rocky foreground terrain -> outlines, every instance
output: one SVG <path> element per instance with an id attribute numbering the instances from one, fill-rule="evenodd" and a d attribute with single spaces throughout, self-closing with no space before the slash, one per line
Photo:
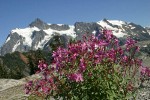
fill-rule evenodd
<path id="1" fill-rule="evenodd" d="M 24 93 L 24 88 L 23 90 L 24 86 L 24 85 L 26 81 L 25 79 L 18 80 L 10 79 L 0 79 L 0 100 L 26 100 L 26 97 L 29 96 Z"/>
<path id="2" fill-rule="evenodd" d="M 33 75 L 30 77 L 24 78 L 19 80 L 9 79 L 0 79 L 0 100 L 30 100 L 32 99 L 28 99 L 28 95 L 25 94 L 24 89 L 24 84 L 28 81 L 39 77 L 39 75 Z M 139 87 L 141 87 L 138 91 L 136 100 L 150 100 L 150 79 L 146 81 Z M 40 99 L 33 99 L 36 100 L 42 100 Z M 53 98 L 50 100 L 54 100 Z"/>
<path id="3" fill-rule="evenodd" d="M 28 98 L 29 95 L 25 94 L 24 88 L 24 84 L 29 81 L 35 79 L 40 78 L 40 75 L 36 74 L 35 75 L 29 76 L 25 78 L 19 79 L 21 80 L 9 79 L 0 79 L 0 100 L 41 100 L 41 98 L 31 99 Z M 52 97 L 51 100 L 54 100 Z"/>

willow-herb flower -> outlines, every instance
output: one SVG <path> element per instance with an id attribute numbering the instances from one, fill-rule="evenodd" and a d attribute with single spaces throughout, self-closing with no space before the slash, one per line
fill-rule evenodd
<path id="1" fill-rule="evenodd" d="M 150 76 L 150 69 L 147 67 L 142 67 L 142 61 L 135 57 L 135 53 L 139 51 L 139 47 L 136 45 L 136 41 L 130 38 L 129 37 L 125 43 L 125 48 L 122 48 L 119 44 L 119 40 L 113 35 L 111 30 L 104 30 L 100 35 L 96 35 L 96 37 L 93 35 L 89 36 L 83 35 L 83 39 L 74 43 L 69 43 L 67 48 L 58 47 L 58 49 L 52 53 L 53 61 L 51 64 L 51 69 L 45 61 L 41 60 L 39 62 L 38 68 L 40 69 L 39 73 L 42 77 L 33 81 L 28 82 L 25 86 L 26 94 L 34 94 L 39 93 L 46 98 L 52 96 L 57 99 L 60 97 L 64 99 L 73 100 L 80 100 L 82 99 L 87 100 L 91 99 L 96 100 L 100 99 L 103 100 L 125 100 L 131 97 L 135 92 L 136 81 L 134 80 L 140 79 L 144 76 Z M 138 73 L 140 68 L 141 77 L 135 77 Z"/>

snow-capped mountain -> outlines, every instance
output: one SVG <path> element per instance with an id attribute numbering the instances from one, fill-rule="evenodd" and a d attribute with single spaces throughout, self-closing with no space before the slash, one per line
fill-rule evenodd
<path id="1" fill-rule="evenodd" d="M 149 27 L 145 27 L 145 28 L 149 34 L 150 36 L 150 25 Z"/>
<path id="2" fill-rule="evenodd" d="M 37 50 L 38 48 L 42 49 L 48 46 L 49 43 L 52 42 L 53 37 L 56 35 L 58 35 L 62 37 L 63 40 L 64 38 L 66 42 L 68 41 L 70 37 L 80 39 L 84 33 L 91 33 L 95 34 L 96 32 L 105 28 L 113 31 L 113 33 L 116 37 L 120 38 L 124 38 L 128 36 L 132 36 L 132 37 L 137 39 L 142 40 L 150 39 L 150 31 L 149 33 L 150 28 L 143 28 L 142 26 L 127 22 L 116 20 L 110 20 L 104 19 L 100 21 L 96 22 L 87 23 L 83 22 L 77 22 L 73 25 L 57 24 L 50 24 L 46 23 L 39 19 L 37 19 L 31 23 L 27 28 L 20 29 L 20 28 L 13 29 L 8 36 L 5 42 L 1 48 L 1 55 L 3 55 L 7 53 L 10 53 L 15 51 L 26 52 L 30 50 Z"/>

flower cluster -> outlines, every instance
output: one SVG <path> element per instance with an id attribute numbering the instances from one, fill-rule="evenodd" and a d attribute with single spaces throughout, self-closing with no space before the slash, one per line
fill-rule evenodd
<path id="1" fill-rule="evenodd" d="M 98 98 L 105 99 L 126 99 L 134 92 L 136 88 L 134 87 L 136 83 L 134 78 L 137 73 L 139 68 L 141 67 L 141 75 L 149 75 L 150 70 L 146 68 L 142 67 L 142 63 L 140 59 L 134 57 L 135 53 L 139 51 L 139 47 L 135 45 L 137 41 L 128 38 L 125 44 L 126 48 L 124 49 L 119 46 L 119 40 L 112 34 L 111 30 L 104 30 L 102 35 L 97 37 L 93 35 L 89 36 L 83 35 L 83 39 L 74 43 L 68 44 L 67 49 L 59 47 L 56 51 L 53 52 L 53 61 L 50 69 L 44 61 L 40 61 L 38 67 L 43 77 L 41 79 L 30 82 L 26 84 L 26 93 L 37 94 L 42 93 L 45 97 L 49 96 L 53 96 L 58 99 L 58 97 L 62 97 L 64 99 L 92 99 L 90 98 L 96 99 L 100 99 Z"/>
<path id="2" fill-rule="evenodd" d="M 83 75 L 82 77 L 81 73 L 74 73 L 76 74 L 72 74 L 68 75 L 68 79 L 71 80 L 75 80 L 77 82 L 82 82 L 83 80 Z"/>
<path id="3" fill-rule="evenodd" d="M 53 79 L 51 75 L 50 75 L 52 71 L 50 70 L 52 69 L 48 69 L 48 65 L 44 60 L 40 60 L 38 65 L 39 71 L 36 72 L 39 73 L 43 76 L 42 79 L 36 79 L 32 81 L 30 81 L 26 84 L 25 85 L 25 90 L 26 94 L 32 94 L 40 96 L 42 96 L 47 97 L 45 96 L 50 95 L 50 92 L 54 90 L 56 90 L 56 85 L 54 83 L 54 77 Z"/>
<path id="4" fill-rule="evenodd" d="M 25 93 L 28 94 L 29 94 L 29 91 L 30 93 L 32 88 L 33 82 L 34 81 L 30 81 L 26 84 L 25 85 Z"/>
<path id="5" fill-rule="evenodd" d="M 129 39 L 128 37 L 125 44 L 126 46 L 126 50 L 131 52 L 131 49 L 133 54 L 134 54 L 134 53 L 139 51 L 140 50 L 139 46 L 135 46 L 135 44 L 138 42 L 136 41 L 129 37 Z"/>
<path id="6" fill-rule="evenodd" d="M 40 70 L 41 71 L 45 70 L 49 67 L 48 66 L 44 61 L 45 60 L 40 60 L 38 66 L 38 67 Z"/>
<path id="7" fill-rule="evenodd" d="M 83 41 L 78 41 L 78 42 L 74 44 L 70 44 L 68 47 L 68 49 L 63 48 L 59 48 L 55 51 L 53 53 L 54 62 L 52 63 L 56 65 L 56 70 L 61 73 L 65 74 L 65 76 L 68 76 L 70 74 L 76 74 L 80 73 L 82 76 L 87 69 L 90 65 L 93 69 L 95 65 L 102 65 L 106 64 L 106 66 L 113 66 L 110 64 L 119 64 L 123 66 L 127 66 L 135 64 L 135 65 L 139 63 L 137 62 L 140 60 L 136 60 L 132 57 L 134 56 L 132 53 L 132 56 L 125 55 L 125 52 L 127 51 L 123 50 L 119 45 L 118 47 L 119 40 L 113 35 L 112 34 L 110 30 L 105 30 L 103 33 L 103 38 L 99 39 L 99 38 L 92 35 L 93 36 L 88 37 L 84 36 Z M 135 47 L 135 44 L 136 42 L 130 38 L 128 39 L 127 40 L 126 45 L 129 51 Z M 70 70 L 69 72 L 67 71 L 67 72 L 64 70 Z M 76 81 L 74 77 L 72 80 Z"/>

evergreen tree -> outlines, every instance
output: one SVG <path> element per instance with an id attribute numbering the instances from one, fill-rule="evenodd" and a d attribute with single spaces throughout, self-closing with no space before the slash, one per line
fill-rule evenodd
<path id="1" fill-rule="evenodd" d="M 55 51 L 58 47 L 63 47 L 64 42 L 63 41 L 61 38 L 61 36 L 57 35 L 53 36 L 52 40 L 53 39 L 51 43 L 49 45 L 51 49 L 51 51 Z"/>

